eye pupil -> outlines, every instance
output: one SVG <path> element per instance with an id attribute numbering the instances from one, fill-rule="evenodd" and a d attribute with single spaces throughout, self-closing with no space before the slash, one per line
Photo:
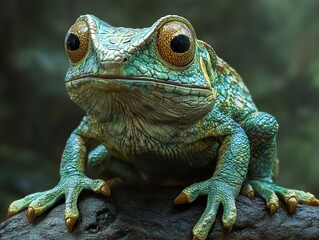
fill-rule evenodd
<path id="1" fill-rule="evenodd" d="M 176 36 L 171 40 L 170 45 L 171 48 L 174 52 L 179 53 L 183 53 L 187 51 L 190 47 L 190 40 L 188 36 L 181 34 Z"/>
<path id="2" fill-rule="evenodd" d="M 67 40 L 66 45 L 68 50 L 73 51 L 74 51 L 80 48 L 80 41 L 78 37 L 74 34 L 70 33 L 68 37 L 67 36 Z"/>

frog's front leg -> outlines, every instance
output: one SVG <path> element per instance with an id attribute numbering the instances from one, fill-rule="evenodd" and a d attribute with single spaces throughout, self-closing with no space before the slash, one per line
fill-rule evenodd
<path id="1" fill-rule="evenodd" d="M 210 179 L 192 185 L 184 189 L 180 195 L 175 200 L 175 204 L 180 204 L 192 202 L 200 195 L 207 195 L 207 205 L 205 210 L 201 217 L 193 229 L 194 239 L 198 239 L 202 240 L 206 238 L 215 220 L 219 207 L 222 206 L 223 210 L 222 221 L 225 228 L 230 231 L 236 219 L 237 212 L 235 202 L 247 173 L 250 155 L 250 151 L 248 139 L 243 129 L 230 119 L 224 116 L 224 124 L 214 126 L 210 129 L 206 129 L 205 131 L 210 131 L 221 140 L 221 145 L 219 149 L 216 169 L 213 175 Z M 222 120 L 222 118 L 216 120 Z"/>
<path id="2" fill-rule="evenodd" d="M 79 213 L 77 207 L 77 200 L 80 193 L 83 189 L 89 189 L 95 192 L 104 194 L 106 196 L 110 196 L 110 188 L 104 180 L 96 179 L 91 179 L 85 176 L 84 172 L 85 168 L 85 162 L 87 158 L 87 150 L 86 143 L 92 136 L 93 130 L 87 118 L 85 117 L 77 129 L 72 133 L 67 142 L 62 158 L 60 170 L 60 180 L 57 186 L 50 190 L 29 195 L 22 199 L 15 201 L 9 206 L 8 215 L 9 217 L 27 208 L 28 221 L 32 221 L 34 217 L 43 213 L 65 195 L 65 211 L 64 215 L 67 228 L 72 231 L 73 226 L 79 217 Z"/>
<path id="3" fill-rule="evenodd" d="M 279 198 L 287 204 L 289 212 L 292 213 L 296 210 L 297 203 L 301 203 L 311 205 L 319 205 L 319 200 L 315 198 L 313 194 L 297 190 L 288 189 L 274 184 L 273 178 L 278 170 L 278 164 L 276 144 L 276 136 L 278 129 L 278 125 L 274 117 L 269 114 L 262 112 L 255 112 L 248 116 L 242 124 L 242 126 L 245 130 L 249 138 L 251 147 L 251 158 L 247 180 L 245 182 L 242 189 L 242 193 L 248 197 L 253 198 L 255 194 L 261 197 L 265 200 L 266 204 L 269 209 L 271 215 L 277 211 L 279 204 Z"/>

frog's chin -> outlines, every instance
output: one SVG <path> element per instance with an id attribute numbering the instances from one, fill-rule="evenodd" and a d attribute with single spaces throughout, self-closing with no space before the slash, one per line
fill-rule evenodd
<path id="1" fill-rule="evenodd" d="M 90 77 L 72 80 L 66 82 L 66 86 L 71 99 L 87 112 L 88 115 L 93 115 L 97 120 L 104 121 L 112 121 L 121 119 L 127 115 L 139 117 L 154 123 L 174 122 L 183 123 L 193 123 L 211 111 L 215 101 L 216 95 L 212 89 L 188 87 L 165 83 L 160 81 L 145 79 L 124 79 L 120 78 L 108 79 Z"/>

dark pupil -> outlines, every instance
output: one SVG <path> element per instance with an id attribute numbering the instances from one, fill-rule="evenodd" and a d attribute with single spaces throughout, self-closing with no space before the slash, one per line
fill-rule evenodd
<path id="1" fill-rule="evenodd" d="M 70 33 L 67 38 L 67 42 L 66 43 L 67 49 L 71 51 L 75 51 L 75 50 L 79 49 L 80 45 L 80 41 L 78 37 L 74 34 Z"/>
<path id="2" fill-rule="evenodd" d="M 176 35 L 171 41 L 170 46 L 173 51 L 177 53 L 183 53 L 187 51 L 190 47 L 190 41 L 188 36 L 184 35 Z"/>

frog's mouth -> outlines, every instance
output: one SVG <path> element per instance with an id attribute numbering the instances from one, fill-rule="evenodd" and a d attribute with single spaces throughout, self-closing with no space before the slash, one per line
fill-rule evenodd
<path id="1" fill-rule="evenodd" d="M 67 89 L 72 88 L 84 84 L 88 81 L 89 82 L 103 81 L 100 83 L 105 84 L 105 89 L 110 88 L 110 90 L 117 90 L 115 89 L 121 90 L 128 89 L 136 87 L 141 87 L 146 89 L 150 91 L 155 91 L 160 90 L 163 94 L 163 92 L 175 94 L 183 96 L 201 96 L 206 97 L 215 93 L 208 87 L 201 87 L 188 85 L 184 85 L 178 84 L 168 80 L 163 80 L 154 78 L 140 77 L 133 77 L 110 75 L 90 74 L 72 78 L 65 81 Z"/>
<path id="2" fill-rule="evenodd" d="M 212 89 L 180 85 L 157 79 L 138 77 L 130 77 L 103 75 L 91 75 L 71 78 L 65 81 L 68 92 L 72 100 L 87 112 L 88 115 L 92 115 L 104 122 L 125 116 L 143 116 L 144 119 L 148 119 L 154 123 L 167 122 L 191 123 L 202 117 L 210 111 L 214 104 L 216 97 L 215 93 Z"/>

